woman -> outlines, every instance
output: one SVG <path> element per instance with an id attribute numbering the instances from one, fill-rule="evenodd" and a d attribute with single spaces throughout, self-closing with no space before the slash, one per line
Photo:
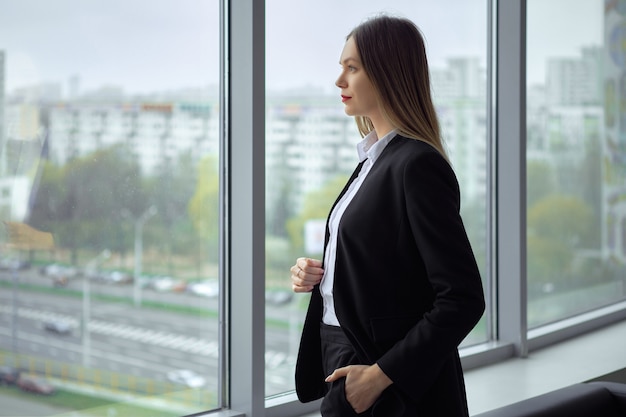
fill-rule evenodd
<path id="1" fill-rule="evenodd" d="M 302 336 L 296 369 L 296 390 L 300 401 L 307 402 L 323 397 L 320 413 L 326 417 L 362 414 L 376 416 L 468 416 L 466 395 L 457 347 L 479 320 L 484 310 L 484 299 L 480 276 L 459 212 L 460 200 L 457 180 L 449 164 L 441 141 L 438 122 L 430 94 L 428 67 L 423 40 L 418 28 L 408 19 L 380 16 L 362 23 L 349 34 L 340 58 L 341 72 L 336 82 L 347 114 L 355 117 L 364 140 L 356 146 L 361 162 L 332 208 L 327 224 L 324 261 L 300 257 L 290 271 L 294 292 L 312 292 Z"/>

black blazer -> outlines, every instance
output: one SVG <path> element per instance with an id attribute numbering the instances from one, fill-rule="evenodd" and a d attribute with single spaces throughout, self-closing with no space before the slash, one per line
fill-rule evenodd
<path id="1" fill-rule="evenodd" d="M 393 401 L 383 400 L 389 390 L 409 398 L 419 415 L 452 417 L 467 415 L 465 390 L 457 347 L 482 316 L 485 306 L 480 274 L 460 216 L 460 195 L 457 180 L 449 164 L 436 149 L 426 143 L 398 135 L 386 146 L 343 215 L 339 227 L 333 292 L 337 318 L 363 364 L 377 363 L 394 383 L 380 399 L 393 408 Z M 318 285 L 313 290 L 303 329 L 296 367 L 296 389 L 299 399 L 304 402 L 315 400 L 326 394 L 320 344 L 319 325 L 322 314 L 322 301 Z M 390 417 L 393 413 L 381 404 L 376 415 Z"/>

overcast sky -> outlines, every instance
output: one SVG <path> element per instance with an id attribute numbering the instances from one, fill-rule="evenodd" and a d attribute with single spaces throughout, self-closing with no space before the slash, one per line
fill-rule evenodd
<path id="1" fill-rule="evenodd" d="M 82 91 L 91 90 L 106 85 L 120 85 L 130 94 L 215 84 L 218 80 L 219 8 L 216 0 L 0 0 L 0 49 L 6 53 L 6 91 L 47 81 L 61 83 L 65 89 L 71 76 L 79 74 Z M 365 18 L 380 12 L 388 12 L 408 17 L 416 22 L 425 35 L 431 66 L 443 67 L 448 57 L 475 56 L 486 62 L 487 28 L 486 0 L 319 0 L 266 0 L 266 75 L 269 89 L 280 89 L 310 86 L 332 91 L 339 69 L 338 60 L 346 33 Z M 602 40 L 602 0 L 528 0 L 528 49 L 529 77 L 535 81 L 543 80 L 543 66 L 547 56 L 578 56 L 581 47 L 600 44 Z"/>

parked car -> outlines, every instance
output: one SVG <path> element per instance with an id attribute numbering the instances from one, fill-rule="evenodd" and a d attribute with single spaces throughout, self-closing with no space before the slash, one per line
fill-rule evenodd
<path id="1" fill-rule="evenodd" d="M 108 271 L 101 273 L 101 280 L 107 283 L 114 284 L 129 284 L 133 282 L 133 276 L 127 273 L 119 271 Z"/>
<path id="2" fill-rule="evenodd" d="M 43 322 L 43 328 L 47 331 L 61 335 L 67 335 L 71 333 L 72 329 L 71 324 L 66 321 L 62 320 L 48 320 Z"/>
<path id="3" fill-rule="evenodd" d="M 185 369 L 181 369 L 177 370 L 174 370 L 167 373 L 167 379 L 172 382 L 183 385 L 190 388 L 199 388 L 203 387 L 206 383 L 206 379 L 195 372 L 191 370 Z"/>
<path id="4" fill-rule="evenodd" d="M 187 290 L 192 293 L 201 296 L 211 298 L 217 297 L 219 294 L 219 282 L 216 280 L 207 280 L 205 281 L 196 282 L 188 284 Z"/>
<path id="5" fill-rule="evenodd" d="M 22 270 L 29 269 L 31 266 L 30 262 L 25 260 L 21 260 L 16 258 L 2 258 L 0 261 L 0 270 Z"/>
<path id="6" fill-rule="evenodd" d="M 56 264 L 50 264 L 40 268 L 40 274 L 50 277 L 53 281 L 53 283 L 60 283 L 62 282 L 67 283 L 68 280 L 76 277 L 80 274 L 77 269 L 73 267 Z"/>
<path id="7" fill-rule="evenodd" d="M 15 384 L 18 379 L 20 375 L 20 370 L 14 367 L 4 365 L 6 366 L 0 366 L 0 384 L 4 385 Z"/>
<path id="8" fill-rule="evenodd" d="M 40 377 L 32 375 L 21 374 L 17 380 L 16 383 L 17 386 L 24 391 L 45 395 L 50 395 L 55 392 L 55 388 L 48 382 L 44 379 Z"/>
<path id="9" fill-rule="evenodd" d="M 150 283 L 150 287 L 157 291 L 162 292 L 166 292 L 175 291 L 177 292 L 184 291 L 186 287 L 186 282 L 169 276 L 151 277 Z"/>

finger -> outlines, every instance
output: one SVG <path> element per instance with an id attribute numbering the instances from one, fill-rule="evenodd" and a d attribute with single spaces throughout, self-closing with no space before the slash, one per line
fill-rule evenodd
<path id="1" fill-rule="evenodd" d="M 303 271 L 299 270 L 294 273 L 292 271 L 291 277 L 292 283 L 299 286 L 310 286 L 315 284 L 316 279 L 309 277 L 308 279 L 307 276 Z"/>
<path id="2" fill-rule="evenodd" d="M 299 267 L 301 269 L 305 267 L 306 267 L 307 263 L 307 258 L 303 257 L 298 257 L 296 261 L 296 265 L 295 266 Z"/>
<path id="3" fill-rule="evenodd" d="M 321 260 L 310 258 L 304 258 L 306 266 L 313 267 L 321 268 L 323 265 Z"/>
<path id="4" fill-rule="evenodd" d="M 318 263 L 312 264 L 307 263 L 305 262 L 301 262 L 296 265 L 300 270 L 304 271 L 304 273 L 317 276 L 319 275 L 323 275 L 324 271 L 324 270 L 321 266 L 320 262 L 318 267 L 314 265 L 318 265 Z"/>
<path id="5" fill-rule="evenodd" d="M 301 257 L 303 258 L 298 258 L 296 264 L 297 266 L 304 270 L 320 269 L 323 265 L 321 261 L 316 259 Z"/>
<path id="6" fill-rule="evenodd" d="M 300 270 L 302 270 L 299 266 L 298 264 L 294 265 L 290 268 L 291 275 L 297 275 Z"/>
<path id="7" fill-rule="evenodd" d="M 313 286 L 302 286 L 294 284 L 292 284 L 292 290 L 297 293 L 302 293 L 311 292 L 313 288 Z"/>
<path id="8" fill-rule="evenodd" d="M 300 285 L 315 285 L 321 281 L 323 274 L 313 274 L 298 268 L 291 271 L 291 277 L 293 282 Z"/>
<path id="9" fill-rule="evenodd" d="M 345 366 L 347 367 L 338 368 L 333 371 L 325 380 L 325 382 L 332 382 L 337 380 L 343 377 L 346 377 L 349 371 L 350 366 Z"/>
<path id="10" fill-rule="evenodd" d="M 311 277 L 307 280 L 306 273 L 298 266 L 298 262 L 305 258 L 298 258 L 295 265 L 293 265 L 290 269 L 292 284 L 292 290 L 297 293 L 302 293 L 311 292 L 314 286 L 321 278 L 321 276 L 319 280 L 317 277 Z"/>

